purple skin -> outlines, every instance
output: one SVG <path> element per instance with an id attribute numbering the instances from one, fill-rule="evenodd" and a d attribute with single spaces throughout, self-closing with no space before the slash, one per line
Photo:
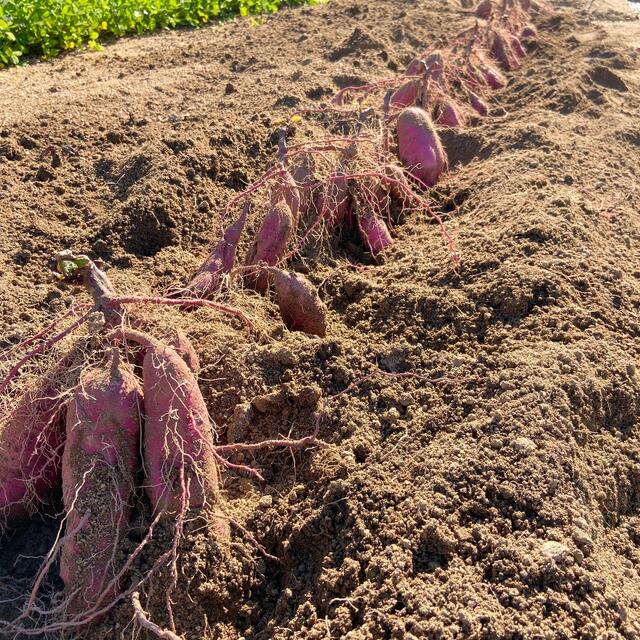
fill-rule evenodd
<path id="1" fill-rule="evenodd" d="M 393 241 L 386 223 L 382 219 L 371 212 L 358 217 L 358 226 L 363 242 L 374 258 L 391 245 Z"/>
<path id="2" fill-rule="evenodd" d="M 413 79 L 406 82 L 395 91 L 391 97 L 390 102 L 391 106 L 398 107 L 406 107 L 414 105 L 421 88 L 421 79 Z"/>
<path id="3" fill-rule="evenodd" d="M 498 33 L 494 38 L 491 50 L 491 54 L 501 65 L 505 70 L 510 71 L 518 68 L 519 63 L 509 43 L 505 38 L 505 37 Z"/>
<path id="4" fill-rule="evenodd" d="M 55 487 L 60 484 L 61 472 L 60 450 L 64 439 L 64 408 L 60 398 L 62 383 L 65 371 L 73 363 L 73 355 L 67 355 L 41 377 L 36 385 L 25 390 L 0 426 L 0 532 L 7 525 L 11 525 L 35 513 L 42 502 L 48 502 Z"/>
<path id="5" fill-rule="evenodd" d="M 469 91 L 468 94 L 470 103 L 472 107 L 479 115 L 484 116 L 488 115 L 488 107 L 484 102 L 478 95 L 473 92 Z"/>
<path id="6" fill-rule="evenodd" d="M 62 463 L 62 480 L 64 504 L 67 515 L 66 526 L 67 536 L 62 548 L 60 563 L 60 574 L 69 592 L 80 588 L 68 605 L 69 612 L 80 613 L 117 594 L 118 584 L 106 589 L 119 570 L 113 561 L 115 545 L 126 536 L 131 510 L 130 504 L 135 484 L 135 474 L 138 464 L 140 413 L 142 402 L 142 391 L 133 373 L 121 363 L 117 349 L 113 349 L 112 360 L 103 367 L 95 368 L 83 373 L 80 383 L 67 406 L 66 440 Z"/>
<path id="7" fill-rule="evenodd" d="M 220 478 L 210 439 L 210 421 L 206 405 L 195 377 L 181 357 L 170 347 L 158 340 L 139 331 L 117 329 L 106 338 L 115 341 L 129 340 L 137 343 L 145 349 L 142 374 L 145 402 L 145 426 L 143 436 L 143 453 L 146 476 L 146 491 L 155 512 L 178 512 L 183 508 L 201 508 L 206 505 L 214 506 L 220 501 L 219 486 Z M 228 538 L 228 524 L 216 517 L 215 529 L 222 538 Z"/>
<path id="8" fill-rule="evenodd" d="M 463 124 L 463 118 L 455 104 L 449 101 L 447 101 L 440 104 L 440 112 L 436 120 L 437 124 L 448 127 L 457 127 Z"/>
<path id="9" fill-rule="evenodd" d="M 530 38 L 532 39 L 537 38 L 537 30 L 533 25 L 529 24 L 523 27 L 520 34 L 520 38 L 524 39 L 525 38 Z"/>
<path id="10" fill-rule="evenodd" d="M 282 200 L 286 203 L 290 210 L 293 217 L 294 225 L 297 226 L 300 211 L 301 201 L 299 188 L 293 176 L 286 170 L 283 176 L 278 177 L 277 182 L 271 193 L 271 205 L 273 206 Z"/>
<path id="11" fill-rule="evenodd" d="M 417 107 L 406 108 L 398 117 L 397 122 L 398 147 L 400 159 L 412 176 L 426 186 L 434 186 L 447 165 L 446 156 L 429 115 L 422 109 Z"/>
<path id="12" fill-rule="evenodd" d="M 294 220 L 290 209 L 286 203 L 282 200 L 271 207 L 264 220 L 246 257 L 245 265 L 257 265 L 264 263 L 270 266 L 276 265 L 283 257 L 294 231 Z M 265 274 L 249 275 L 246 280 L 248 285 L 262 293 L 267 289 L 268 283 Z"/>
<path id="13" fill-rule="evenodd" d="M 493 11 L 493 5 L 492 0 L 483 0 L 476 6 L 475 13 L 476 17 L 483 19 L 488 19 L 491 15 Z"/>
<path id="14" fill-rule="evenodd" d="M 411 76 L 418 76 L 423 74 L 425 68 L 424 61 L 419 58 L 415 58 L 408 66 L 405 71 L 404 75 L 408 77 Z"/>
<path id="15" fill-rule="evenodd" d="M 497 90 L 502 88 L 506 85 L 506 81 L 504 77 L 498 70 L 493 67 L 489 65 L 482 65 L 480 68 L 483 77 L 487 85 L 493 90 Z"/>
<path id="16" fill-rule="evenodd" d="M 514 35 L 515 36 L 511 36 L 511 47 L 516 56 L 521 59 L 526 56 L 526 52 L 523 47 L 518 37 Z"/>
<path id="17" fill-rule="evenodd" d="M 238 219 L 225 230 L 222 237 L 208 257 L 198 270 L 187 289 L 190 294 L 198 298 L 207 298 L 218 292 L 222 285 L 223 276 L 231 271 L 235 262 L 237 246 L 248 217 L 248 207 L 245 208 Z"/>
<path id="18" fill-rule="evenodd" d="M 327 328 L 327 309 L 312 284 L 302 275 L 274 268 L 268 270 L 270 280 L 274 286 L 279 307 L 284 324 L 291 330 L 325 337 Z"/>

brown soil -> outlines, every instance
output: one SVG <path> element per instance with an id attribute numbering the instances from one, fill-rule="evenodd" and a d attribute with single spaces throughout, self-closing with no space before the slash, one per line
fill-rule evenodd
<path id="1" fill-rule="evenodd" d="M 201 385 L 222 439 L 231 442 L 310 433 L 320 397 L 329 409 L 319 434 L 327 445 L 294 455 L 276 451 L 244 457 L 266 476 L 263 486 L 225 471 L 226 510 L 282 563 L 271 562 L 237 531 L 227 558 L 196 525 L 183 546 L 181 588 L 174 593 L 177 630 L 187 638 L 640 638 L 640 159 L 639 24 L 623 5 L 594 2 L 591 14 L 571 3 L 538 20 L 541 41 L 506 87 L 492 96 L 492 115 L 473 128 L 443 136 L 453 168 L 429 196 L 456 236 L 463 264 L 456 275 L 438 229 L 417 211 L 407 217 L 383 263 L 374 264 L 344 242 L 327 257 L 303 256 L 293 267 L 309 271 L 330 310 L 330 331 L 324 340 L 282 330 L 274 303 L 239 290 L 224 296 L 256 317 L 269 338 L 249 339 L 242 327 L 206 309 L 187 314 L 154 312 L 159 326 L 181 324 L 192 338 L 203 362 Z M 247 21 L 123 40 L 98 53 L 84 53 L 2 72 L 0 102 L 0 298 L 2 347 L 32 333 L 83 294 L 54 280 L 52 254 L 66 247 L 104 259 L 118 288 L 155 293 L 188 279 L 220 225 L 218 213 L 227 199 L 275 160 L 276 127 L 297 107 L 318 105 L 340 87 L 390 75 L 433 39 L 450 37 L 471 19 L 453 4 L 386 0 L 333 0 L 329 5 L 285 11 L 256 25 Z M 18 554 L 41 555 L 52 540 L 52 524 L 35 522 L 6 542 L 0 555 L 1 585 L 25 585 L 31 565 Z M 126 604 L 101 624 L 105 637 L 130 637 L 131 611 Z M 160 575 L 145 606 L 158 624 L 167 625 Z M 421 377 L 376 376 L 331 401 L 325 401 L 378 368 L 391 373 L 420 372 Z M 305 119 L 291 137 L 301 141 L 315 129 Z"/>

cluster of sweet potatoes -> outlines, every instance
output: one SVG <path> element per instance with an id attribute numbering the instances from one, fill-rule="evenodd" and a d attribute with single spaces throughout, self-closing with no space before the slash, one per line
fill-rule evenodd
<path id="1" fill-rule="evenodd" d="M 69 352 L 44 377 L 14 398 L 0 425 L 0 530 L 29 515 L 61 485 L 65 512 L 65 530 L 59 544 L 61 576 L 68 592 L 64 609 L 80 624 L 96 619 L 118 596 L 127 565 L 114 550 L 126 534 L 140 479 L 155 515 L 182 514 L 192 508 L 206 510 L 221 542 L 229 538 L 229 527 L 220 510 L 220 459 L 213 441 L 213 428 L 197 380 L 199 363 L 191 343 L 180 333 L 165 341 L 156 338 L 146 321 L 126 314 L 125 304 L 135 302 L 169 304 L 183 308 L 202 303 L 250 322 L 242 312 L 217 302 L 223 289 L 236 282 L 263 295 L 274 294 L 285 326 L 322 337 L 327 333 L 327 308 L 308 278 L 287 268 L 287 263 L 318 228 L 333 233 L 346 229 L 360 237 L 364 250 L 377 259 L 392 243 L 397 212 L 420 206 L 432 213 L 422 192 L 436 183 L 449 164 L 438 134 L 438 127 L 462 127 L 487 114 L 486 95 L 506 84 L 504 73 L 516 69 L 525 54 L 522 40 L 537 37 L 529 18 L 530 0 L 482 0 L 475 10 L 478 22 L 447 45 L 421 53 L 400 76 L 374 85 L 340 90 L 326 111 L 356 114 L 348 135 L 335 135 L 286 148 L 286 130 L 280 130 L 278 163 L 229 203 L 226 212 L 238 211 L 186 288 L 166 298 L 118 297 L 105 273 L 90 259 L 63 251 L 57 265 L 65 278 L 82 281 L 95 301 L 91 311 L 100 313 L 102 324 L 92 343 L 92 356 L 71 384 L 65 374 L 78 353 Z M 68 334 L 89 316 L 83 316 L 70 327 L 30 351 L 12 370 L 0 387 L 5 392 L 23 363 Z M 237 253 L 257 198 L 263 214 L 254 226 L 242 264 L 238 264 Z M 360 109 L 359 97 L 378 93 L 380 109 Z"/>
<path id="2" fill-rule="evenodd" d="M 245 201 L 245 209 L 217 242 L 186 290 L 199 297 L 215 297 L 229 277 L 240 271 L 244 284 L 262 293 L 273 287 L 286 326 L 324 336 L 326 310 L 306 277 L 281 270 L 289 258 L 297 252 L 313 230 L 321 226 L 332 231 L 356 231 L 366 252 L 375 258 L 393 243 L 393 226 L 399 217 L 391 212 L 420 206 L 441 224 L 420 193 L 436 184 L 449 163 L 439 137 L 438 127 L 463 127 L 488 114 L 487 94 L 506 85 L 504 73 L 516 69 L 526 54 L 522 40 L 536 38 L 536 31 L 530 21 L 530 0 L 483 0 L 474 10 L 477 20 L 473 27 L 455 36 L 449 44 L 430 48 L 415 58 L 401 75 L 369 85 L 342 89 L 322 112 L 322 117 L 335 112 L 343 119 L 353 116 L 351 131 L 345 136 L 332 136 L 299 144 L 288 150 L 281 130 L 279 161 L 233 202 Z M 260 189 L 268 189 L 266 210 L 242 266 L 236 266 L 236 249 L 247 221 L 247 212 L 252 199 L 261 199 Z M 358 111 L 365 97 L 368 104 L 378 102 L 381 108 Z M 450 239 L 442 223 L 443 235 Z"/>

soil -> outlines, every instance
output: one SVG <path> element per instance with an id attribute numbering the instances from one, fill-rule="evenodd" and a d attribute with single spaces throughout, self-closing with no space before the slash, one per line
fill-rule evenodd
<path id="1" fill-rule="evenodd" d="M 280 435 L 303 437 L 314 429 L 314 412 L 323 406 L 318 445 L 302 452 L 265 451 L 232 458 L 257 467 L 266 479 L 262 484 L 224 470 L 225 510 L 280 562 L 270 560 L 235 526 L 230 549 L 221 551 L 207 529 L 193 524 L 180 547 L 181 577 L 173 595 L 176 630 L 186 638 L 343 638 L 640 639 L 640 292 L 640 27 L 636 16 L 618 0 L 562 3 L 535 19 L 541 37 L 505 88 L 490 96 L 491 115 L 472 127 L 442 134 L 452 167 L 428 196 L 455 236 L 462 263 L 456 272 L 437 226 L 417 210 L 396 227 L 396 242 L 378 263 L 346 241 L 321 254 L 304 254 L 291 266 L 309 275 L 329 309 L 329 333 L 322 339 L 282 329 L 274 302 L 237 289 L 221 297 L 255 317 L 260 335 L 249 336 L 242 325 L 207 308 L 188 313 L 140 307 L 161 332 L 180 325 L 192 339 L 201 361 L 200 385 L 222 442 L 255 442 Z M 228 199 L 275 161 L 278 125 L 288 122 L 293 143 L 317 132 L 313 117 L 292 125 L 291 110 L 319 106 L 339 88 L 390 76 L 427 45 L 473 23 L 457 4 L 410 0 L 333 0 L 327 5 L 286 10 L 258 22 L 247 20 L 127 39 L 110 44 L 101 52 L 84 52 L 1 72 L 0 117 L 0 348 L 32 334 L 85 294 L 53 277 L 54 253 L 67 247 L 103 260 L 118 290 L 157 294 L 188 280 L 221 228 L 220 212 Z M 35 520 L 5 540 L 0 553 L 1 595 L 20 593 L 55 536 L 56 516 Z M 126 601 L 86 637 L 133 637 L 132 610 Z M 161 571 L 144 594 L 143 605 L 156 624 L 168 626 Z M 141 537 L 139 526 L 121 552 L 131 552 Z M 158 549 L 171 541 L 171 530 L 157 534 Z M 151 547 L 138 570 L 153 563 Z M 16 615 L 5 603 L 2 617 Z"/>

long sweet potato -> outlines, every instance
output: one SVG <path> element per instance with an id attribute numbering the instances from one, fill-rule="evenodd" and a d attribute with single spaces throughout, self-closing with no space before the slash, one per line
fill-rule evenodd
<path id="1" fill-rule="evenodd" d="M 82 613 L 114 596 L 118 590 L 117 575 L 120 568 L 118 544 L 127 535 L 138 456 L 138 443 L 142 394 L 139 384 L 133 373 L 121 361 L 118 351 L 114 348 L 106 365 L 84 371 L 79 384 L 67 406 L 66 440 L 62 463 L 63 499 L 67 516 L 65 537 L 60 560 L 60 573 L 69 595 L 68 613 Z"/>
<path id="2" fill-rule="evenodd" d="M 187 291 L 190 296 L 200 298 L 207 298 L 220 290 L 224 275 L 230 272 L 234 265 L 237 247 L 249 213 L 249 207 L 247 204 L 236 221 L 225 230 L 222 237 L 212 250 L 207 258 L 200 267 L 188 286 Z"/>
<path id="3" fill-rule="evenodd" d="M 249 250 L 245 261 L 245 265 L 257 265 L 264 263 L 269 266 L 275 266 L 284 255 L 294 231 L 295 225 L 291 209 L 284 201 L 280 200 L 271 206 Z M 263 275 L 259 273 L 250 275 L 246 279 L 248 285 L 263 293 L 267 287 L 267 283 Z"/>
<path id="4" fill-rule="evenodd" d="M 171 347 L 140 331 L 117 329 L 107 337 L 114 340 L 130 340 L 142 346 L 145 350 L 142 375 L 145 401 L 145 421 L 143 439 L 143 455 L 146 474 L 146 491 L 155 512 L 180 512 L 183 508 L 213 506 L 219 501 L 219 473 L 212 448 L 211 435 L 211 424 L 205 403 L 195 378 L 182 358 Z M 216 527 L 221 534 L 224 530 L 224 524 Z"/>

